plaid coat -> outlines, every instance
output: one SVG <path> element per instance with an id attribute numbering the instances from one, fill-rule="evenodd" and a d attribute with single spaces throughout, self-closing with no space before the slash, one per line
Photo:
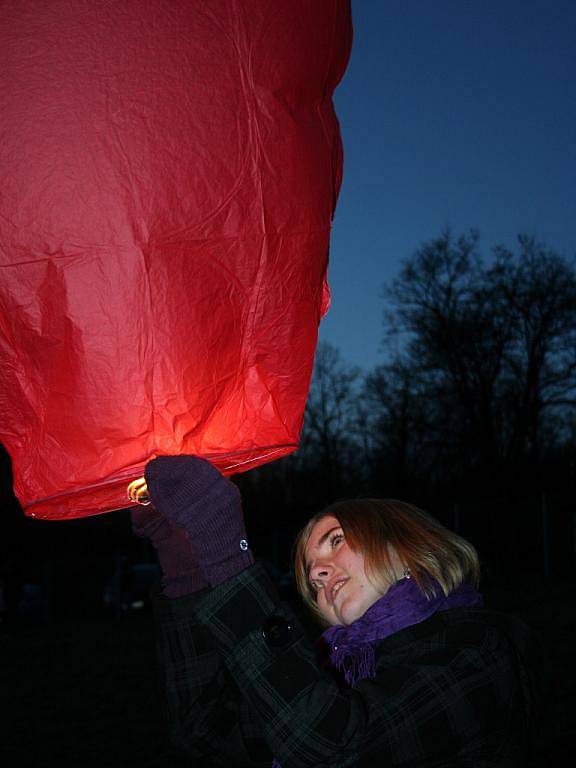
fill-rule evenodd
<path id="1" fill-rule="evenodd" d="M 376 678 L 362 680 L 352 689 L 344 690 L 330 672 L 318 668 L 315 651 L 293 612 L 279 602 L 275 588 L 258 563 L 210 591 L 172 600 L 160 596 L 156 603 L 159 657 L 167 718 L 173 739 L 202 765 L 269 767 L 274 755 L 284 768 L 343 768 L 347 766 L 524 766 L 528 732 L 537 695 L 531 668 L 531 635 L 522 623 L 487 611 L 459 609 L 443 612 L 383 640 L 376 650 Z"/>

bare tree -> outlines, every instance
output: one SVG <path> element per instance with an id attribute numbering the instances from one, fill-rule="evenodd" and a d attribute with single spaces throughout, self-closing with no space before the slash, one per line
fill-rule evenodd
<path id="1" fill-rule="evenodd" d="M 359 369 L 344 362 L 338 349 L 327 342 L 321 342 L 317 349 L 313 377 L 308 398 L 300 453 L 309 466 L 316 465 L 326 477 L 331 491 L 336 494 L 342 486 L 344 478 L 352 464 L 358 435 L 358 421 L 356 409 L 358 391 L 357 386 L 360 373 Z"/>
<path id="2" fill-rule="evenodd" d="M 513 330 L 513 338 L 507 347 L 505 357 L 510 396 L 507 405 L 514 417 L 508 443 L 508 460 L 516 460 L 526 451 L 531 461 L 536 461 L 540 458 L 542 435 L 546 420 L 576 406 L 576 281 L 573 264 L 529 237 L 519 236 L 520 253 L 517 257 L 502 247 L 495 248 L 496 262 L 487 277 L 501 297 Z"/>
<path id="3" fill-rule="evenodd" d="M 403 344 L 390 373 L 401 368 L 410 388 L 405 397 L 418 395 L 426 404 L 429 438 L 444 446 L 452 444 L 455 460 L 475 462 L 496 473 L 512 463 L 539 460 L 543 432 L 549 433 L 554 410 L 573 405 L 576 380 L 576 278 L 573 264 L 526 236 L 520 236 L 518 256 L 501 247 L 494 248 L 494 263 L 485 268 L 477 252 L 478 236 L 475 232 L 455 238 L 446 230 L 441 237 L 424 244 L 404 265 L 399 276 L 385 291 L 393 311 L 387 314 L 388 341 L 400 337 Z"/>

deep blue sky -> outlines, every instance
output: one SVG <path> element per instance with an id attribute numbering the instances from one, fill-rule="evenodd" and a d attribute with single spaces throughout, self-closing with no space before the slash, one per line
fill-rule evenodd
<path id="1" fill-rule="evenodd" d="M 398 272 L 401 260 L 448 225 L 457 233 L 476 227 L 481 233 L 481 250 L 487 254 L 496 242 L 514 247 L 519 232 L 532 234 L 566 256 L 576 255 L 576 0 L 353 0 L 354 42 L 349 68 L 334 97 L 344 139 L 344 179 L 332 233 L 330 276 L 333 306 L 321 325 L 320 338 L 337 345 L 346 361 L 368 369 L 385 360 L 381 348 L 383 307 L 382 285 Z"/>

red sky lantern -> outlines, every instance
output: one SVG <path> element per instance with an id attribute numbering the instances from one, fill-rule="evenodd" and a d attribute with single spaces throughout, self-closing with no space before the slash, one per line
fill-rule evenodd
<path id="1" fill-rule="evenodd" d="M 330 226 L 341 177 L 341 144 L 331 96 L 346 67 L 352 37 L 348 0 L 243 0 L 242 4 L 225 0 L 120 0 L 110 3 L 31 0 L 4 6 L 0 42 L 0 435 L 13 460 L 15 491 L 27 515 L 55 520 L 90 515 L 127 507 L 126 488 L 153 455 L 187 453 L 202 455 L 228 474 L 243 471 L 292 452 L 297 447 L 315 351 L 318 324 L 329 303 L 326 276 Z"/>

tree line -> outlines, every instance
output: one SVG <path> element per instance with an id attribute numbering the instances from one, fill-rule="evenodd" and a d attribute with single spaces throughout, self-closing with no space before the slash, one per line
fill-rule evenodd
<path id="1" fill-rule="evenodd" d="M 398 276 L 383 288 L 383 362 L 366 373 L 346 362 L 337 348 L 325 341 L 318 346 L 299 452 L 291 458 L 262 469 L 242 483 L 267 499 L 266 484 L 273 490 L 280 479 L 287 495 L 273 502 L 277 511 L 294 506 L 296 517 L 335 498 L 350 496 L 381 496 L 407 499 L 434 510 L 448 500 L 452 506 L 460 499 L 515 498 L 547 492 L 570 494 L 575 490 L 576 384 L 576 263 L 529 236 L 520 234 L 515 251 L 497 245 L 486 260 L 481 256 L 476 230 L 457 236 L 448 230 L 424 244 L 402 263 Z"/>

